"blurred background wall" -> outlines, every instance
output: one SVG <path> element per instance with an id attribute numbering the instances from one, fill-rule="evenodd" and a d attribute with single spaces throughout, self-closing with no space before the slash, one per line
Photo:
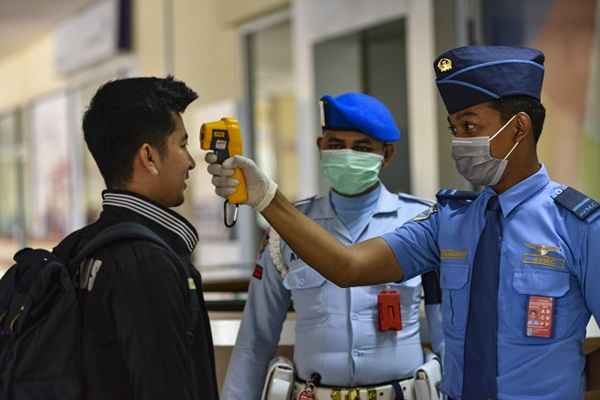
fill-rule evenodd
<path id="1" fill-rule="evenodd" d="M 432 59 L 446 48 L 468 44 L 508 44 L 540 47 L 547 55 L 545 87 L 542 95 L 549 114 L 540 145 L 542 159 L 555 179 L 600 198 L 600 138 L 598 122 L 598 1 L 580 0 L 575 5 L 567 0 L 494 1 L 490 0 L 295 0 L 46 0 L 0 1 L 0 270 L 10 265 L 13 252 L 23 245 L 50 247 L 68 233 L 98 216 L 103 183 L 82 140 L 81 116 L 97 88 L 105 81 L 125 76 L 173 74 L 186 82 L 201 95 L 184 115 L 187 127 L 196 140 L 194 155 L 201 160 L 196 134 L 202 121 L 229 114 L 241 119 L 247 152 L 278 181 L 285 194 L 296 200 L 328 189 L 318 174 L 318 157 L 314 141 L 319 132 L 317 98 L 356 89 L 377 96 L 391 108 L 403 133 L 394 167 L 387 170 L 383 180 L 392 189 L 432 198 L 439 187 L 469 188 L 455 170 L 449 154 L 446 115 L 433 85 Z M 201 161 L 181 212 L 200 227 L 202 238 L 196 254 L 198 264 L 217 281 L 247 277 L 263 223 L 247 210 L 242 211 L 242 221 L 233 231 L 222 228 L 221 203 L 211 192 Z"/>

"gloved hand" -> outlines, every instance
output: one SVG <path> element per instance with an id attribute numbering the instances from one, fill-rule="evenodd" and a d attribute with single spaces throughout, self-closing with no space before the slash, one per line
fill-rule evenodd
<path id="1" fill-rule="evenodd" d="M 207 153 L 204 160 L 209 164 L 207 168 L 208 173 L 212 175 L 212 182 L 215 187 L 215 193 L 220 196 L 226 198 L 235 192 L 236 188 L 239 184 L 238 180 L 230 178 L 233 174 L 235 168 L 241 168 L 245 176 L 248 193 L 248 199 L 245 204 L 250 205 L 260 212 L 270 204 L 274 197 L 277 191 L 277 184 L 258 168 L 256 164 L 251 159 L 237 155 L 224 161 L 222 165 L 216 163 L 218 157 L 213 153 Z"/>

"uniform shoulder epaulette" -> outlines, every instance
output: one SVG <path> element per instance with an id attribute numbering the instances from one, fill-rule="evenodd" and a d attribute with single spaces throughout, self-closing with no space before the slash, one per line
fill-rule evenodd
<path id="1" fill-rule="evenodd" d="M 311 210 L 314 205 L 321 197 L 317 195 L 311 197 L 299 200 L 294 203 L 294 206 L 304 214 L 308 214 Z"/>
<path id="2" fill-rule="evenodd" d="M 450 200 L 457 200 L 465 202 L 470 202 L 476 199 L 479 195 L 479 193 L 468 191 L 452 189 L 441 189 L 436 195 L 437 201 Z"/>
<path id="3" fill-rule="evenodd" d="M 570 187 L 567 186 L 557 192 L 552 197 L 556 203 L 573 213 L 581 220 L 587 220 L 592 215 L 596 213 L 600 210 L 600 205 L 597 201 L 578 191 Z"/>
<path id="4" fill-rule="evenodd" d="M 400 199 L 407 200 L 419 203 L 425 205 L 429 207 L 434 206 L 435 202 L 422 198 L 408 194 L 404 193 L 398 193 L 398 198 Z"/>
<path id="5" fill-rule="evenodd" d="M 296 207 L 311 203 L 312 202 L 319 196 L 315 195 L 310 197 L 298 200 L 293 203 Z"/>

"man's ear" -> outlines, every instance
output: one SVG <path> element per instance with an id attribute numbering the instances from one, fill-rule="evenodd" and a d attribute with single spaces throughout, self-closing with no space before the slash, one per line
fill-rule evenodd
<path id="1" fill-rule="evenodd" d="M 523 140 L 529 134 L 533 135 L 532 126 L 532 122 L 530 117 L 527 113 L 523 112 L 518 112 L 516 119 L 516 130 L 517 130 L 515 138 L 515 143 Z"/>
<path id="2" fill-rule="evenodd" d="M 396 153 L 396 149 L 394 144 L 392 143 L 385 143 L 383 148 L 384 154 L 383 167 L 389 165 L 394 158 Z"/>
<path id="3" fill-rule="evenodd" d="M 138 150 L 136 158 L 139 162 L 140 167 L 149 174 L 154 175 L 159 175 L 160 156 L 157 150 L 153 147 L 147 143 L 144 143 Z"/>

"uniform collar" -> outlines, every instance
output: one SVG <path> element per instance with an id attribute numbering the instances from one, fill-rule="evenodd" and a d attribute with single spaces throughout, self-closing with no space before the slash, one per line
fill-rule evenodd
<path id="1" fill-rule="evenodd" d="M 118 218 L 133 219 L 138 220 L 148 225 L 161 236 L 170 238 L 169 242 L 176 245 L 175 247 L 184 249 L 191 254 L 198 242 L 198 233 L 191 223 L 179 214 L 170 209 L 166 208 L 147 198 L 136 193 L 118 190 L 107 190 L 102 193 L 103 201 L 103 215 L 108 214 L 107 217 L 115 213 L 119 214 Z"/>
<path id="2" fill-rule="evenodd" d="M 385 185 L 381 184 L 381 190 L 376 210 L 374 214 L 375 215 L 387 213 L 397 213 L 397 212 L 401 205 L 401 203 L 397 194 L 394 194 L 388 191 Z"/>
<path id="3" fill-rule="evenodd" d="M 510 213 L 519 205 L 530 198 L 537 193 L 549 183 L 550 181 L 547 171 L 544 165 L 542 164 L 538 171 L 524 180 L 518 183 L 499 196 L 499 200 L 503 215 L 506 219 Z M 495 191 L 490 187 L 487 187 L 484 192 L 488 192 L 490 196 L 495 195 Z"/>
<path id="4" fill-rule="evenodd" d="M 390 193 L 384 185 L 380 183 L 381 188 L 375 211 L 373 215 L 376 215 L 386 213 L 396 213 L 400 207 L 400 203 L 397 195 Z M 331 204 L 330 195 L 322 198 L 316 203 L 317 209 L 316 216 L 311 218 L 318 219 L 329 219 L 336 218 L 335 212 Z"/>
<path id="5" fill-rule="evenodd" d="M 377 184 L 375 188 L 366 193 L 359 196 L 349 197 L 340 194 L 330 190 L 330 200 L 337 214 L 352 214 L 361 213 L 366 209 L 373 212 L 376 208 L 380 197 L 381 185 Z"/>

